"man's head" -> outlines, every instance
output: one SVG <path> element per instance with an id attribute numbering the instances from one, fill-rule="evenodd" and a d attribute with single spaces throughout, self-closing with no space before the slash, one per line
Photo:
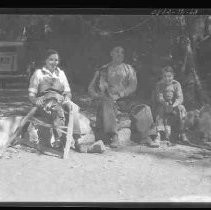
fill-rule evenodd
<path id="1" fill-rule="evenodd" d="M 162 71 L 162 75 L 163 81 L 167 84 L 171 84 L 174 78 L 174 71 L 172 67 L 171 66 L 167 66 L 163 68 Z"/>
<path id="2" fill-rule="evenodd" d="M 120 46 L 116 46 L 118 47 L 114 47 L 111 52 L 110 54 L 112 58 L 112 60 L 116 63 L 122 63 L 124 60 L 124 49 Z"/>

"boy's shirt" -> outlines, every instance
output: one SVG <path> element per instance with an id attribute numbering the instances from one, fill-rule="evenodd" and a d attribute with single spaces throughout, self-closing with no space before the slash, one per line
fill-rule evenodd
<path id="1" fill-rule="evenodd" d="M 45 90 L 52 89 L 63 92 L 69 92 L 71 91 L 67 78 L 65 74 L 62 70 L 58 68 L 52 73 L 47 69 L 44 67 L 41 69 L 37 69 L 32 76 L 30 80 L 30 84 L 28 90 L 28 91 L 36 94 L 40 94 L 41 92 L 45 92 Z"/>
<path id="2" fill-rule="evenodd" d="M 182 90 L 181 85 L 178 81 L 174 80 L 173 80 L 171 84 L 169 84 L 169 85 L 163 82 L 163 80 L 161 80 L 161 81 L 157 83 L 156 88 L 156 92 L 157 100 L 159 103 L 168 102 L 170 103 L 168 104 L 172 104 L 176 102 L 179 106 L 180 105 L 183 103 L 183 94 Z"/>

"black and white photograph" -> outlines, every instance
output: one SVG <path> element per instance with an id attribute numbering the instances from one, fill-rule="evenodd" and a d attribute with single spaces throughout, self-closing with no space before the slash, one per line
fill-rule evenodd
<path id="1" fill-rule="evenodd" d="M 0 204 L 6 202 L 35 202 L 102 203 L 179 203 L 194 202 L 207 203 L 211 202 L 211 57 L 211 10 L 206 9 L 206 13 L 201 9 L 140 9 L 140 10 L 116 13 L 108 9 L 84 12 L 69 10 L 62 12 L 52 12 L 40 13 L 38 9 L 31 13 L 25 9 L 23 13 L 0 12 Z"/>

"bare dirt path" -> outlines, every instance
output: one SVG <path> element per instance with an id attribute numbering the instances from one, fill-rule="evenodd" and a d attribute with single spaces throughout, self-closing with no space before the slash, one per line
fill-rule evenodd
<path id="1" fill-rule="evenodd" d="M 117 150 L 108 150 L 103 154 L 82 154 L 72 151 L 68 160 L 58 159 L 60 158 L 41 155 L 20 149 L 10 151 L 10 158 L 1 159 L 0 164 L 0 201 L 54 201 L 99 202 L 148 202 L 155 201 L 159 202 L 178 201 L 211 201 L 211 169 L 210 165 L 211 157 L 201 159 L 197 156 L 191 158 L 191 155 L 198 153 L 198 151 L 187 151 L 179 146 L 170 152 L 158 151 L 144 147 L 140 148 L 137 144 L 120 148 Z"/>
<path id="2" fill-rule="evenodd" d="M 162 147 L 158 149 L 149 148 L 132 143 L 114 150 L 109 149 L 103 154 L 82 154 L 71 151 L 69 159 L 65 160 L 50 156 L 42 155 L 33 150 L 23 146 L 17 146 L 16 149 L 10 147 L 4 158 L 0 159 L 0 201 L 43 201 L 60 202 L 64 201 L 69 202 L 164 202 L 174 202 L 189 201 L 206 202 L 211 201 L 211 152 L 186 146 L 178 145 L 171 147 Z M 5 99 L 8 105 L 4 107 L 10 108 L 10 101 Z M 16 105 L 16 109 L 22 107 L 22 103 L 20 107 Z"/>

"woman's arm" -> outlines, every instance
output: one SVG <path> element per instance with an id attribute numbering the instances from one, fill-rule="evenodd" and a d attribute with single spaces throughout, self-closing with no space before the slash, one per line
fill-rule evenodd
<path id="1" fill-rule="evenodd" d="M 31 77 L 29 87 L 28 89 L 29 93 L 29 99 L 31 103 L 37 106 L 42 106 L 44 102 L 44 98 L 41 96 L 42 97 L 37 97 L 38 88 L 39 84 L 39 72 L 40 74 L 39 70 L 36 70 L 32 76 Z"/>
<path id="2" fill-rule="evenodd" d="M 68 80 L 64 71 L 62 71 L 62 79 L 61 77 L 62 81 L 62 82 L 64 86 L 64 91 L 63 95 L 65 99 L 71 100 L 72 99 L 72 95 L 70 87 Z"/>
<path id="3" fill-rule="evenodd" d="M 39 97 L 36 97 L 36 94 L 31 92 L 29 92 L 29 99 L 31 103 L 37 106 L 42 106 L 44 102 L 44 97 L 43 96 Z"/>

